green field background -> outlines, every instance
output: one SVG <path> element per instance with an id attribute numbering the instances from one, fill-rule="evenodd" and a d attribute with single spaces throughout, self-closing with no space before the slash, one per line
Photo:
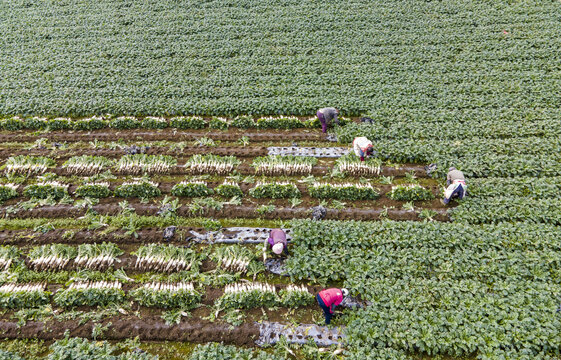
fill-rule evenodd
<path id="1" fill-rule="evenodd" d="M 520 109 L 558 108 L 561 103 L 561 3 L 557 1 L 369 1 L 365 0 L 259 1 L 117 1 L 113 0 L 0 1 L 0 114 L 85 116 L 95 114 L 164 115 L 187 114 L 216 115 L 257 114 L 283 114 L 312 115 L 320 106 L 338 106 L 346 116 L 387 109 L 390 114 L 400 111 L 431 111 L 435 109 L 513 108 Z"/>

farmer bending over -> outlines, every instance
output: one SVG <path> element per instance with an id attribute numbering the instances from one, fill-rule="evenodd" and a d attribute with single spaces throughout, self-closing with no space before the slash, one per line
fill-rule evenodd
<path id="1" fill-rule="evenodd" d="M 367 157 L 373 154 L 373 147 L 372 142 L 365 137 L 356 137 L 353 141 L 353 146 L 355 154 L 359 157 L 361 161 L 364 161 L 366 156 Z"/>
<path id="2" fill-rule="evenodd" d="M 335 307 L 339 305 L 348 294 L 348 290 L 344 288 L 343 289 L 332 288 L 328 289 L 324 289 L 317 294 L 316 298 L 320 306 L 324 313 L 326 325 L 329 325 L 334 312 Z"/>
<path id="3" fill-rule="evenodd" d="M 339 121 L 337 117 L 339 113 L 338 109 L 331 107 L 327 107 L 329 108 L 323 108 L 318 110 L 317 112 L 317 116 L 322 126 L 322 132 L 326 134 L 328 124 L 329 124 L 332 119 L 336 124 L 339 124 Z"/>
<path id="4" fill-rule="evenodd" d="M 447 177 L 447 188 L 445 191 L 444 199 L 442 201 L 443 204 L 448 204 L 452 198 L 456 198 L 463 199 L 465 195 L 467 187 L 463 173 L 454 167 L 450 167 Z"/>
<path id="5" fill-rule="evenodd" d="M 272 229 L 269 234 L 269 238 L 264 242 L 263 253 L 263 260 L 265 261 L 267 257 L 267 245 L 272 248 L 273 254 L 279 255 L 283 253 L 283 251 L 285 255 L 288 255 L 286 235 L 284 231 L 280 229 Z"/>

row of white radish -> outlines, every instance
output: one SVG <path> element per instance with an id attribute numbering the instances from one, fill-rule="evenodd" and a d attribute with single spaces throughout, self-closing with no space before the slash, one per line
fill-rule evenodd
<path id="1" fill-rule="evenodd" d="M 256 169 L 256 173 L 260 174 L 261 173 L 274 175 L 279 174 L 289 174 L 293 173 L 297 174 L 304 173 L 311 173 L 313 166 L 310 164 L 261 164 Z"/>
<path id="2" fill-rule="evenodd" d="M 173 292 L 186 291 L 195 292 L 194 285 L 191 283 L 182 282 L 173 284 L 173 283 L 154 282 L 145 284 L 142 288 L 154 291 L 166 291 Z"/>
<path id="3" fill-rule="evenodd" d="M 241 258 L 230 257 L 222 261 L 221 265 L 220 266 L 224 269 L 232 271 L 235 271 L 246 272 L 248 266 L 251 261 L 250 259 L 245 258 L 241 257 Z"/>
<path id="4" fill-rule="evenodd" d="M 273 285 L 264 283 L 235 283 L 233 284 L 226 285 L 224 293 L 226 294 L 244 292 L 250 292 L 254 291 L 265 292 L 270 292 L 274 293 L 277 291 Z"/>
<path id="5" fill-rule="evenodd" d="M 363 188 L 374 189 L 372 185 L 370 184 L 349 183 L 335 184 L 337 183 L 315 183 L 311 186 L 314 188 L 324 187 L 339 188 L 354 188 L 361 189 Z"/>
<path id="6" fill-rule="evenodd" d="M 190 164 L 189 168 L 194 172 L 203 173 L 209 172 L 213 173 L 222 174 L 227 174 L 234 170 L 234 165 L 221 162 L 204 161 L 206 162 L 194 163 Z"/>
<path id="7" fill-rule="evenodd" d="M 265 292 L 269 292 L 276 293 L 276 289 L 273 285 L 265 283 L 251 282 L 245 283 L 237 283 L 226 285 L 225 290 L 225 294 L 237 293 L 242 292 L 250 292 L 254 291 Z M 287 286 L 284 290 L 290 292 L 308 292 L 307 286 L 301 285 L 291 285 L 293 284 Z"/>
<path id="8" fill-rule="evenodd" d="M 135 269 L 162 271 L 166 272 L 175 271 L 188 271 L 191 267 L 192 263 L 184 260 L 176 259 L 167 259 L 163 257 L 157 256 L 138 256 L 135 265 Z"/>
<path id="9" fill-rule="evenodd" d="M 363 163 L 347 162 L 342 160 L 338 162 L 338 167 L 341 172 L 357 175 L 379 175 L 381 171 L 381 166 L 376 167 Z"/>
<path id="10" fill-rule="evenodd" d="M 121 261 L 118 259 L 111 255 L 100 255 L 95 257 L 79 256 L 74 259 L 74 264 L 79 267 L 89 269 L 100 269 L 111 266 L 116 262 Z M 31 265 L 35 270 L 52 269 L 64 269 L 72 259 L 68 258 L 59 257 L 55 255 L 49 255 L 51 256 L 42 257 L 32 260 Z"/>

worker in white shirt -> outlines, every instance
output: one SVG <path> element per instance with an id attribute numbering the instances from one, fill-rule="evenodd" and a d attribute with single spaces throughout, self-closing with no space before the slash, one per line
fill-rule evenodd
<path id="1" fill-rule="evenodd" d="M 371 156 L 374 151 L 373 147 L 372 142 L 365 137 L 356 137 L 353 141 L 353 146 L 355 154 L 359 157 L 361 161 L 365 161 L 365 157 Z"/>
<path id="2" fill-rule="evenodd" d="M 454 198 L 463 199 L 466 193 L 467 187 L 464 176 L 463 172 L 458 170 L 454 167 L 450 167 L 447 176 L 447 189 L 445 190 L 444 199 L 442 199 L 442 203 L 446 205 Z"/>

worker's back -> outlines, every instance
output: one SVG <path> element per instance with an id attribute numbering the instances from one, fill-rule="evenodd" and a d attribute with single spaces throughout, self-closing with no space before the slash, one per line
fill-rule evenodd
<path id="1" fill-rule="evenodd" d="M 282 243 L 285 247 L 287 244 L 286 235 L 284 231 L 281 229 L 272 229 L 270 232 L 270 239 L 272 239 L 272 245 L 279 243 Z"/>
<path id="2" fill-rule="evenodd" d="M 454 169 L 448 173 L 448 180 L 450 180 L 452 182 L 456 180 L 465 180 L 463 172 L 456 169 Z"/>
<path id="3" fill-rule="evenodd" d="M 326 306 L 330 306 L 333 304 L 338 305 L 342 302 L 343 298 L 343 296 L 341 290 L 336 288 L 328 288 L 330 289 L 326 289 L 319 292 L 319 295 L 324 302 Z"/>
<path id="4" fill-rule="evenodd" d="M 323 108 L 319 110 L 325 117 L 325 119 L 329 121 L 329 120 L 336 119 L 337 117 L 337 109 L 332 107 L 326 107 L 328 108 Z"/>

